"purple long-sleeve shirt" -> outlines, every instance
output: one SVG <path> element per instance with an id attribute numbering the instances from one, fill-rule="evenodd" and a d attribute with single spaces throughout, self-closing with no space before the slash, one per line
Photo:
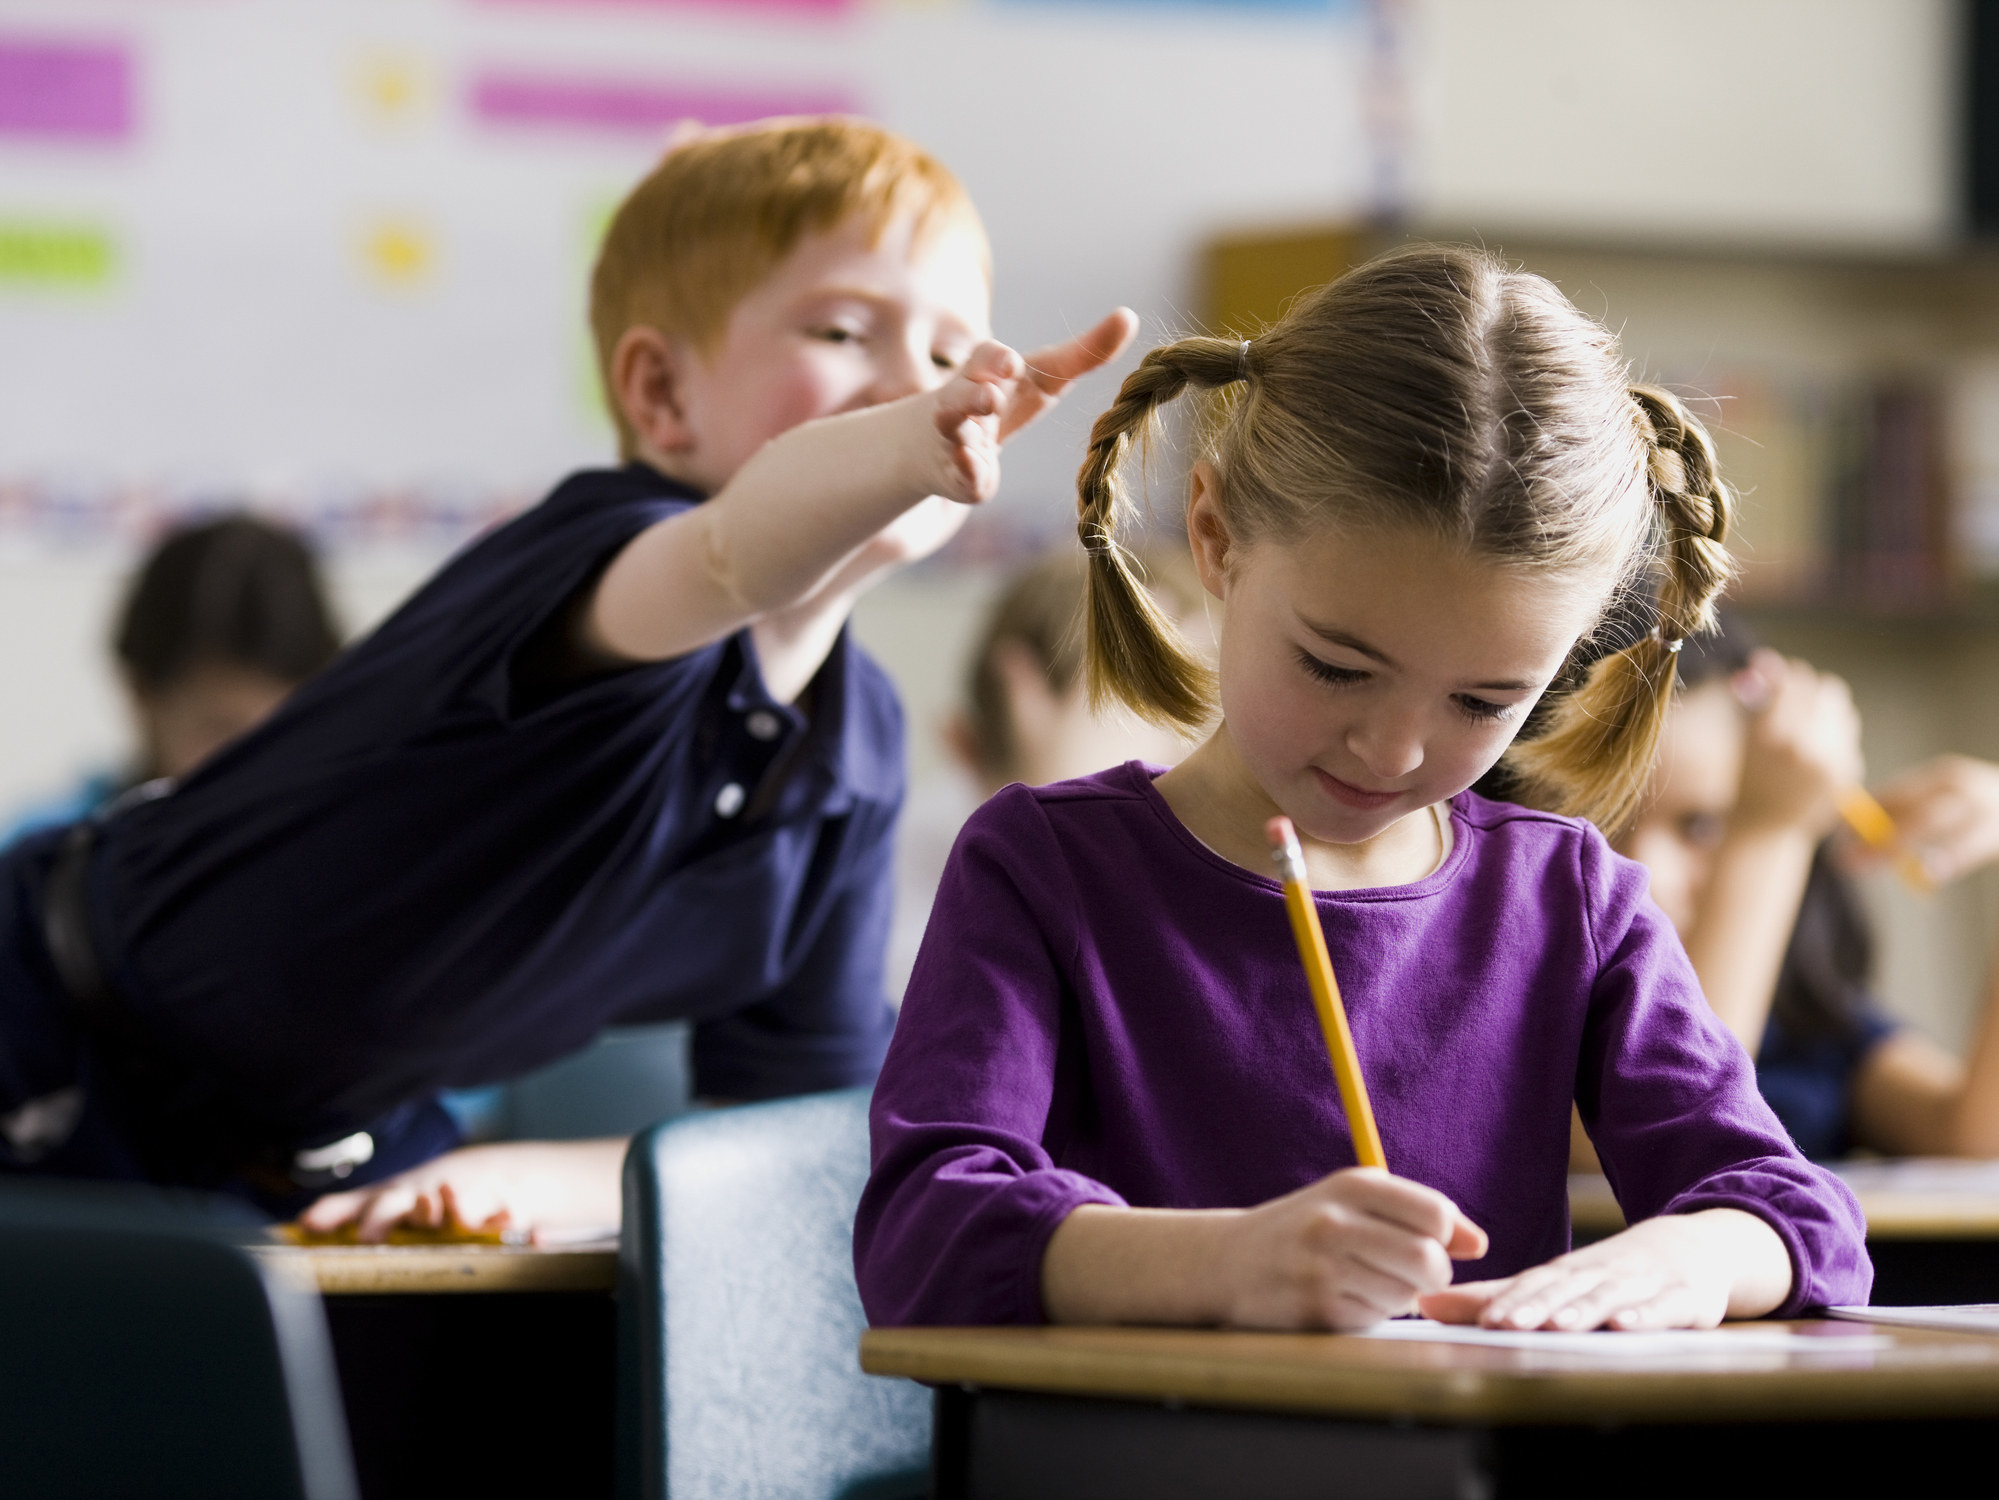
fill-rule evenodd
<path id="1" fill-rule="evenodd" d="M 856 1267 L 864 1305 L 876 1325 L 1039 1322 L 1042 1254 L 1055 1227 L 1081 1203 L 1193 1208 L 1257 1205 L 1356 1161 L 1277 882 L 1222 860 L 1181 826 L 1137 762 L 1076 781 L 1000 792 L 965 827 L 943 880 L 872 1107 L 873 1171 L 856 1220 Z M 1465 794 L 1453 800 L 1453 849 L 1434 874 L 1408 885 L 1316 896 L 1391 1170 L 1444 1192 L 1491 1235 L 1489 1255 L 1456 1268 L 1463 1281 L 1512 1274 L 1569 1249 L 1566 1178 L 1571 1100 L 1577 1103 L 1627 1218 L 1732 1206 L 1769 1222 L 1790 1252 L 1793 1291 L 1781 1310 L 1866 1301 L 1872 1278 L 1859 1206 L 1837 1178 L 1802 1159 L 1757 1091 L 1750 1059 L 1709 1010 L 1677 935 L 1648 897 L 1644 868 L 1614 854 L 1590 825 Z"/>

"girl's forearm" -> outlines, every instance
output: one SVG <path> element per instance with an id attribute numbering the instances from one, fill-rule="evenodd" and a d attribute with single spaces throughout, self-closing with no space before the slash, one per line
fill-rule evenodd
<path id="1" fill-rule="evenodd" d="M 935 484 L 911 455 L 933 448 L 930 401 L 915 397 L 795 427 L 766 445 L 711 500 L 640 533 L 607 568 L 586 617 L 586 642 L 598 651 L 633 660 L 660 660 L 693 650 L 818 594 L 881 529 L 924 499 Z"/>
<path id="2" fill-rule="evenodd" d="M 1780 825 L 1731 829 L 1716 854 L 1713 873 L 1685 946 L 1713 1012 L 1754 1057 L 1759 1046 L 1777 981 L 1810 870 L 1815 842 L 1802 829 Z"/>
<path id="3" fill-rule="evenodd" d="M 1052 1235 L 1043 1259 L 1041 1283 L 1044 1314 L 1053 1323 L 1126 1323 L 1201 1324 L 1223 1322 L 1227 1311 L 1218 1292 L 1222 1237 L 1236 1211 L 1135 1209 L 1091 1204 L 1074 1209 Z"/>

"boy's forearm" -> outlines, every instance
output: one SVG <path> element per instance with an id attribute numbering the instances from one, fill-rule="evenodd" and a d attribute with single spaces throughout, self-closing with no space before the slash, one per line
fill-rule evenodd
<path id="1" fill-rule="evenodd" d="M 1223 1322 L 1226 1310 L 1218 1304 L 1216 1271 L 1229 1210 L 1199 1211 L 1119 1208 L 1089 1203 L 1072 1211 L 1051 1237 L 1043 1259 L 1041 1283 L 1044 1312 L 1050 1322 L 1197 1324 Z"/>
<path id="2" fill-rule="evenodd" d="M 799 426 L 767 444 L 709 502 L 651 528 L 629 543 L 605 572 L 586 618 L 588 645 L 616 656 L 638 660 L 665 659 L 697 648 L 813 595 L 883 528 L 926 497 L 931 487 L 910 453 L 921 450 L 932 419 L 923 398 L 912 398 Z"/>

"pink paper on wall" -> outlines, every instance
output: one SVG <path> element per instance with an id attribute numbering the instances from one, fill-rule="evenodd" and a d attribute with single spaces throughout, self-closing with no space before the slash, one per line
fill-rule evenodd
<path id="1" fill-rule="evenodd" d="M 122 141 L 135 129 L 134 68 L 128 50 L 117 44 L 64 42 L 0 36 L 0 135 L 97 142 Z"/>
<path id="2" fill-rule="evenodd" d="M 687 119 L 710 125 L 728 125 L 775 115 L 845 113 L 856 109 L 851 97 L 835 89 L 740 90 L 649 81 L 488 73 L 474 78 L 470 98 L 473 115 L 491 125 L 653 134 Z"/>
<path id="3" fill-rule="evenodd" d="M 483 0 L 489 5 L 537 5 L 547 7 L 644 9 L 698 9 L 752 13 L 799 13 L 828 16 L 841 15 L 856 8 L 857 0 Z"/>

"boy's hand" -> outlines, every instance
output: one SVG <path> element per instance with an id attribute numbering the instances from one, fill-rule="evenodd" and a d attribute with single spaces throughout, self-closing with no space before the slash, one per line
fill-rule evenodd
<path id="1" fill-rule="evenodd" d="M 980 503 L 992 497 L 999 484 L 999 445 L 1054 406 L 1073 381 L 1111 361 L 1129 343 L 1137 328 L 1137 317 L 1121 307 L 1077 338 L 1035 352 L 1024 358 L 1003 344 L 990 341 L 978 347 L 953 378 L 933 393 L 933 422 L 945 440 L 949 468 L 935 492 L 962 503 Z"/>
<path id="2" fill-rule="evenodd" d="M 1096 370 L 1117 357 L 1132 340 L 1140 323 L 1135 312 L 1121 306 L 1082 334 L 1059 345 L 1053 345 L 1031 352 L 1026 358 L 1026 379 L 1017 383 L 1011 403 L 1002 416 L 998 437 L 1003 442 L 1055 405 L 1075 380 Z"/>
<path id="3" fill-rule="evenodd" d="M 564 1142 L 506 1142 L 466 1147 L 377 1183 L 320 1198 L 298 1220 L 307 1232 L 326 1235 L 352 1223 L 362 1243 L 382 1243 L 398 1223 L 434 1230 L 453 1220 L 474 1228 L 511 1227 L 532 1236 L 547 1231 L 616 1230 L 620 1216 L 619 1175 L 626 1142 L 619 1140 Z"/>
<path id="4" fill-rule="evenodd" d="M 1018 353 L 1000 343 L 989 341 L 979 346 L 951 379 L 932 393 L 932 423 L 945 441 L 944 455 L 948 466 L 934 485 L 934 493 L 965 504 L 979 504 L 992 497 L 999 485 L 999 450 L 1003 415 L 1012 404 L 1025 367 Z"/>
<path id="5" fill-rule="evenodd" d="M 1789 1292 L 1791 1268 L 1783 1243 L 1763 1221 L 1737 1209 L 1717 1209 L 1648 1219 L 1619 1234 L 1506 1279 L 1470 1283 L 1431 1292 L 1418 1301 L 1422 1313 L 1439 1321 L 1507 1329 L 1589 1330 L 1604 1327 L 1620 1330 L 1715 1327 L 1727 1316 L 1759 1316 L 1780 1305 Z"/>
<path id="6" fill-rule="evenodd" d="M 1451 1285 L 1451 1260 L 1479 1259 L 1488 1249 L 1487 1236 L 1438 1191 L 1373 1168 L 1354 1168 L 1334 1173 L 1302 1189 L 1242 1213 L 1228 1233 L 1219 1270 L 1226 1288 L 1224 1321 L 1235 1326 L 1281 1329 L 1357 1329 L 1411 1310 L 1419 1299 Z"/>

